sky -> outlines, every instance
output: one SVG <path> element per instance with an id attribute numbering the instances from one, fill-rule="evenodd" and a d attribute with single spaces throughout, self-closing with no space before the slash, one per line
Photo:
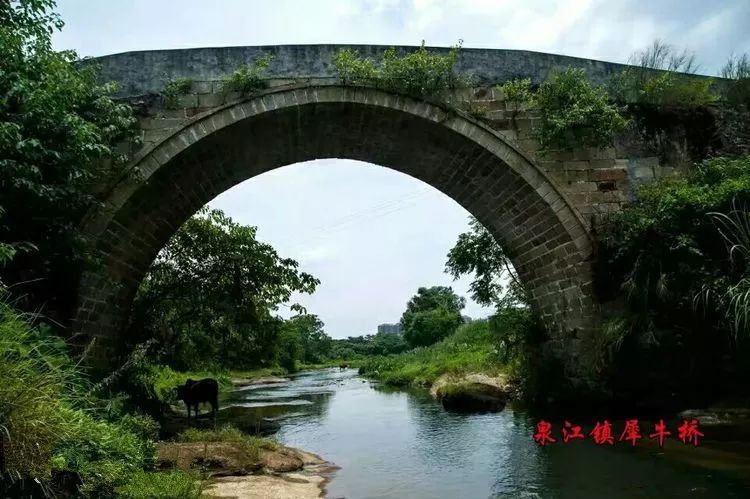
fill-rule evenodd
<path id="1" fill-rule="evenodd" d="M 80 56 L 96 56 L 136 50 L 226 46 L 331 43 L 414 45 L 451 46 L 463 39 L 463 47 L 521 49 L 626 63 L 630 55 L 657 39 L 695 53 L 702 73 L 716 75 L 730 54 L 750 53 L 750 0 L 565 0 L 559 1 L 525 0 L 243 0 L 58 0 L 58 10 L 67 26 L 53 37 L 55 49 L 75 49 Z M 282 256 L 298 259 L 300 267 L 323 281 L 314 295 L 294 298 L 323 319 L 328 334 L 335 338 L 374 333 L 378 324 L 398 321 L 407 301 L 420 286 L 450 285 L 468 300 L 464 313 L 477 319 L 492 312 L 468 299 L 469 277 L 454 282 L 444 271 L 446 255 L 458 236 L 467 229 L 468 213 L 451 199 L 422 182 L 383 167 L 341 159 L 328 159 L 292 165 L 255 177 L 223 193 L 210 203 L 243 224 L 258 226 L 258 238 L 273 245 Z"/>

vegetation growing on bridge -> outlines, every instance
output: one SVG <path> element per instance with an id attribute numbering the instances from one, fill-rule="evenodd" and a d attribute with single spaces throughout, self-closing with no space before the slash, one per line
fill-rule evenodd
<path id="1" fill-rule="evenodd" d="M 587 79 L 583 69 L 568 68 L 560 72 L 555 73 L 534 92 L 529 79 L 511 80 L 498 87 L 516 109 L 520 106 L 536 108 L 540 114 L 540 123 L 533 132 L 541 147 L 543 152 L 554 149 L 571 149 L 593 147 L 605 148 L 612 145 L 615 135 L 624 129 L 627 123 L 619 108 L 610 102 L 606 89 L 592 85 Z"/>
<path id="2" fill-rule="evenodd" d="M 457 73 L 455 69 L 459 54 L 461 43 L 451 48 L 446 56 L 432 53 L 422 43 L 420 49 L 400 57 L 394 47 L 384 50 L 381 62 L 377 63 L 369 58 L 363 58 L 353 49 L 344 49 L 338 52 L 333 60 L 340 78 L 344 84 L 372 86 L 394 92 L 430 100 L 444 100 L 450 98 L 450 91 L 468 86 L 467 78 Z"/>
<path id="3" fill-rule="evenodd" d="M 626 314 L 615 319 L 599 346 L 607 358 L 600 370 L 609 377 L 614 387 L 629 387 L 647 398 L 672 393 L 698 404 L 713 398 L 747 392 L 737 384 L 750 375 L 750 338 L 746 312 L 750 309 L 748 243 L 748 208 L 750 201 L 750 156 L 735 158 L 716 158 L 697 164 L 686 179 L 666 179 L 640 188 L 637 202 L 613 218 L 601 237 L 598 275 L 600 293 L 604 299 L 624 296 Z M 651 368 L 644 371 L 630 361 L 635 355 Z"/>
<path id="4" fill-rule="evenodd" d="M 264 74 L 273 58 L 272 54 L 267 54 L 255 60 L 252 64 L 246 64 L 241 66 L 232 73 L 224 77 L 221 82 L 221 87 L 224 92 L 236 92 L 245 95 L 264 89 L 268 87 L 268 83 L 264 78 Z"/>
<path id="5" fill-rule="evenodd" d="M 192 88 L 193 84 L 193 80 L 189 78 L 171 78 L 173 79 L 168 79 L 161 93 L 164 100 L 163 106 L 167 109 L 174 109 L 178 107 L 179 101 L 179 97 L 188 94 Z"/>
<path id="6" fill-rule="evenodd" d="M 629 61 L 631 65 L 613 78 L 611 85 L 611 91 L 614 98 L 622 102 L 685 108 L 693 108 L 710 105 L 718 100 L 719 96 L 714 89 L 712 79 L 694 76 L 699 68 L 694 56 L 687 51 L 678 52 L 675 48 L 656 39 L 649 48 L 632 54 Z"/>
<path id="7" fill-rule="evenodd" d="M 721 70 L 721 76 L 730 80 L 727 96 L 730 103 L 736 106 L 741 106 L 746 109 L 750 109 L 750 58 L 746 53 L 738 56 L 731 56 Z"/>

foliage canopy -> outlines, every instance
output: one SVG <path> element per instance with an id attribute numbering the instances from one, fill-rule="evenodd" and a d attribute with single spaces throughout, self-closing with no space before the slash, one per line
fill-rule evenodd
<path id="1" fill-rule="evenodd" d="M 432 344 L 449 335 L 463 322 L 461 311 L 465 305 L 465 298 L 457 296 L 451 287 L 434 286 L 429 288 L 423 287 L 419 288 L 417 294 L 411 298 L 401 318 L 401 325 L 404 332 L 404 339 L 412 346 L 426 346 Z"/>
<path id="2" fill-rule="evenodd" d="M 75 281 L 76 262 L 80 261 L 81 236 L 77 227 L 80 217 L 96 200 L 96 194 L 112 176 L 121 171 L 125 158 L 114 146 L 132 139 L 136 121 L 129 106 L 113 101 L 111 97 L 116 88 L 113 84 L 101 85 L 96 81 L 96 67 L 89 63 L 81 64 L 73 51 L 56 52 L 51 49 L 51 33 L 64 25 L 52 9 L 55 4 L 50 0 L 22 0 L 0 3 L 0 104 L 0 202 L 5 213 L 0 223 L 0 260 L 5 260 L 2 279 L 7 284 L 27 283 L 17 292 L 34 294 L 41 301 L 53 304 L 70 294 L 60 289 L 66 283 Z M 20 250 L 12 261 L 8 262 L 9 250 Z"/>
<path id="3" fill-rule="evenodd" d="M 288 301 L 294 292 L 312 293 L 319 283 L 318 279 L 298 269 L 298 263 L 294 260 L 280 257 L 273 247 L 256 239 L 256 228 L 238 224 L 218 210 L 204 208 L 177 231 L 154 261 L 138 292 L 134 306 L 133 341 L 138 342 L 155 336 L 165 349 L 162 361 L 178 369 L 190 369 L 213 366 L 220 359 L 224 359 L 227 367 L 253 367 L 272 360 L 281 320 L 272 313 Z M 295 310 L 302 311 L 298 305 L 291 305 Z"/>

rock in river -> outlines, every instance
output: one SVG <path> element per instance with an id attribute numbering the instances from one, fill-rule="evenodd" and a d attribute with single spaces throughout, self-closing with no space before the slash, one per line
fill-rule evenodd
<path id="1" fill-rule="evenodd" d="M 509 397 L 509 391 L 505 377 L 492 377 L 481 374 L 471 374 L 460 377 L 443 376 L 434 383 L 431 392 L 446 410 L 457 412 L 498 412 L 504 408 Z"/>

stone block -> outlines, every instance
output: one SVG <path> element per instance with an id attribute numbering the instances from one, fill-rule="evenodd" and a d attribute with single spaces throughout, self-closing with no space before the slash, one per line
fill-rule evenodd
<path id="1" fill-rule="evenodd" d="M 652 179 L 656 177 L 654 169 L 650 166 L 646 166 L 638 164 L 632 169 L 633 177 L 637 180 Z"/>
<path id="2" fill-rule="evenodd" d="M 616 164 L 616 160 L 612 159 L 591 159 L 589 162 L 592 168 L 598 169 L 599 168 L 613 168 Z"/>
<path id="3" fill-rule="evenodd" d="M 569 189 L 572 192 L 594 192 L 598 190 L 598 184 L 595 182 L 582 181 L 584 182 L 574 182 L 570 184 Z"/>
<path id="4" fill-rule="evenodd" d="M 221 93 L 213 93 L 209 94 L 204 94 L 198 95 L 198 107 L 205 108 L 209 108 L 221 106 L 225 103 L 225 94 Z"/>
<path id="5" fill-rule="evenodd" d="M 578 161 L 563 161 L 563 168 L 566 170 L 586 170 L 590 169 L 590 165 L 588 161 L 576 160 Z"/>
<path id="6" fill-rule="evenodd" d="M 606 169 L 599 169 L 590 171 L 590 176 L 591 180 L 596 181 L 624 181 L 627 177 L 627 170 L 620 168 L 610 168 Z"/>
<path id="7" fill-rule="evenodd" d="M 184 95 L 178 96 L 177 101 L 177 107 L 184 108 L 188 108 L 197 107 L 198 103 L 198 95 L 194 94 L 188 94 Z"/>
<path id="8" fill-rule="evenodd" d="M 192 93 L 199 94 L 205 94 L 213 92 L 213 83 L 215 82 L 208 80 L 210 81 L 193 81 L 191 89 Z"/>

